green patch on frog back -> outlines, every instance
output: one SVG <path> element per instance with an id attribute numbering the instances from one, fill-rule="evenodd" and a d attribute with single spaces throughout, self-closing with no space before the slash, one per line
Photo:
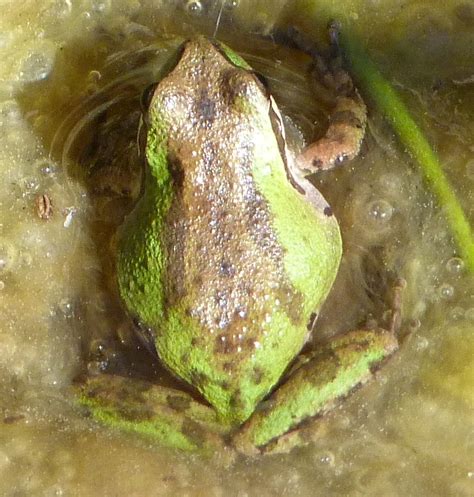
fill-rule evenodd
<path id="1" fill-rule="evenodd" d="M 155 124 L 148 129 L 146 154 L 148 163 L 145 174 L 152 175 L 154 179 L 145 182 L 147 186 L 142 196 L 133 210 L 127 217 L 118 232 L 118 240 L 117 271 L 120 294 L 129 312 L 148 325 L 155 326 L 164 317 L 163 288 L 163 277 L 150 278 L 149 274 L 163 275 L 166 265 L 166 256 L 163 240 L 157 234 L 163 233 L 166 216 L 173 200 L 173 181 L 168 167 L 166 138 L 168 130 L 155 112 L 150 117 Z"/>
<path id="2" fill-rule="evenodd" d="M 342 242 L 339 227 L 335 217 L 318 210 L 290 185 L 282 160 L 274 156 L 278 149 L 275 136 L 267 129 L 267 137 L 262 143 L 262 147 L 266 146 L 268 150 L 259 154 L 260 159 L 254 162 L 253 172 L 255 181 L 262 194 L 267 200 L 272 214 L 273 226 L 284 249 L 284 266 L 288 279 L 298 292 L 305 296 L 300 311 L 308 320 L 312 312 L 317 312 L 324 301 L 335 279 L 342 255 Z M 261 127 L 261 132 L 264 133 L 265 123 Z"/>

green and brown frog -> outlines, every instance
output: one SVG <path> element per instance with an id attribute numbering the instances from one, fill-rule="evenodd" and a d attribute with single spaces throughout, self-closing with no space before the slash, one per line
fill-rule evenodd
<path id="1" fill-rule="evenodd" d="M 142 195 L 117 233 L 117 268 L 119 292 L 129 314 L 151 333 L 157 355 L 166 368 L 192 388 L 190 393 L 139 380 L 109 375 L 92 376 L 81 388 L 81 401 L 95 419 L 169 446 L 188 450 L 211 449 L 223 442 L 247 454 L 286 449 L 299 442 L 298 427 L 307 419 L 324 413 L 341 397 L 369 378 L 374 367 L 398 348 L 394 330 L 359 330 L 332 339 L 323 347 L 295 361 L 314 328 L 317 315 L 332 286 L 341 259 L 342 245 L 338 224 L 328 203 L 304 175 L 340 164 L 358 154 L 366 123 L 366 107 L 352 86 L 339 94 L 326 136 L 294 158 L 287 148 L 281 113 L 265 85 L 245 61 L 224 44 L 200 36 L 182 44 L 175 64 L 150 92 L 144 119 L 146 130 L 146 168 Z"/>

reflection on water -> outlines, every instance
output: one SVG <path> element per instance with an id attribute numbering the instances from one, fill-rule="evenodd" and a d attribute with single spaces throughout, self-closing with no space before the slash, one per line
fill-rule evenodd
<path id="1" fill-rule="evenodd" d="M 277 21 L 310 23 L 280 1 L 270 13 L 263 2 L 227 2 L 225 9 L 212 2 L 168 2 L 87 0 L 81 1 L 45 0 L 20 4 L 6 1 L 0 21 L 0 167 L 4 178 L 0 187 L 0 378 L 0 495 L 235 495 L 240 497 L 258 495 L 325 495 L 472 495 L 474 477 L 470 409 L 474 402 L 471 361 L 474 312 L 472 281 L 453 248 L 442 217 L 408 157 L 401 151 L 387 126 L 372 108 L 364 153 L 352 166 L 314 178 L 343 225 L 345 255 L 337 283 L 320 319 L 318 340 L 371 318 L 379 319 L 385 305 L 379 291 L 388 274 L 397 273 L 409 281 L 404 297 L 406 327 L 418 321 L 422 324 L 407 338 L 399 354 L 380 371 L 376 381 L 354 394 L 330 417 L 320 442 L 284 455 L 236 463 L 229 468 L 148 445 L 131 437 L 106 431 L 89 422 L 72 403 L 69 388 L 75 376 L 108 370 L 133 371 L 160 381 L 172 382 L 134 335 L 115 296 L 110 244 L 115 230 L 140 189 L 139 158 L 136 154 L 140 91 L 156 78 L 156 67 L 180 36 L 202 31 L 212 34 L 215 19 L 220 18 L 219 36 L 224 36 L 266 75 L 282 107 L 294 122 L 290 142 L 319 133 L 325 124 L 326 103 L 317 101 L 305 75 L 306 59 L 257 38 Z M 474 9 L 469 2 L 450 1 L 432 10 L 423 2 L 411 1 L 398 19 L 388 12 L 358 11 L 353 1 L 346 4 L 360 30 L 370 25 L 369 46 L 388 76 L 396 83 L 435 145 L 468 215 L 473 218 L 472 75 L 473 59 L 468 44 L 474 24 Z M 105 179 L 119 167 L 135 180 L 126 197 L 118 197 L 87 181 L 92 170 Z M 38 198 L 50 198 L 51 217 L 46 221 L 38 215 Z M 318 38 L 323 39 L 326 19 L 318 19 Z M 232 26 L 240 28 L 238 36 L 232 36 Z"/>

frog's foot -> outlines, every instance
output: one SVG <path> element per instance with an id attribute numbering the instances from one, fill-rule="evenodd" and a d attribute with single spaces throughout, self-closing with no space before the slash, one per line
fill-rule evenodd
<path id="1" fill-rule="evenodd" d="M 251 417 L 234 436 L 233 442 L 238 451 L 251 455 L 262 453 L 287 451 L 296 445 L 303 445 L 310 441 L 305 423 L 310 418 L 322 416 L 334 407 L 336 403 L 357 387 L 367 382 L 373 376 L 374 371 L 381 362 L 397 350 L 398 342 L 394 334 L 386 330 L 378 329 L 369 331 L 355 331 L 334 339 L 317 351 L 304 363 L 290 375 L 287 379 Z M 316 430 L 312 426 L 311 433 Z"/>
<path id="2" fill-rule="evenodd" d="M 296 159 L 299 167 L 308 172 L 313 172 L 330 169 L 352 159 L 358 155 L 365 133 L 367 118 L 367 109 L 362 99 L 353 84 L 350 75 L 342 66 L 337 39 L 337 28 L 334 24 L 330 28 L 332 53 L 329 60 L 314 49 L 314 45 L 308 42 L 301 33 L 295 30 L 290 34 L 296 46 L 313 57 L 317 80 L 336 95 L 334 108 L 329 117 L 329 125 L 325 135 L 317 141 L 306 148 Z"/>
<path id="3" fill-rule="evenodd" d="M 210 455 L 224 447 L 223 436 L 227 428 L 217 421 L 214 409 L 198 403 L 186 392 L 153 384 L 147 381 L 104 374 L 89 378 L 79 388 L 78 403 L 86 408 L 92 418 L 109 427 L 133 434 L 159 445 L 182 450 L 202 453 Z"/>

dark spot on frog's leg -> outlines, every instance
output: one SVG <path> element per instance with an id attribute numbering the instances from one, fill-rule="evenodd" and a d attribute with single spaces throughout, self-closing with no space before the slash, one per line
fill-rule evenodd
<path id="1" fill-rule="evenodd" d="M 326 206 L 328 207 L 325 207 L 323 211 L 324 215 L 325 215 L 329 217 L 333 215 L 333 212 L 331 207 L 330 206 Z"/>
<path id="2" fill-rule="evenodd" d="M 253 380 L 256 385 L 260 384 L 261 383 L 264 376 L 264 372 L 261 368 L 257 367 L 254 367 L 253 372 Z"/>
<path id="3" fill-rule="evenodd" d="M 234 409 L 239 410 L 243 408 L 242 394 L 241 394 L 240 390 L 238 390 L 231 396 L 230 403 L 230 404 Z"/>
<path id="4" fill-rule="evenodd" d="M 194 370 L 191 371 L 190 375 L 191 383 L 197 387 L 201 386 L 206 384 L 208 380 L 207 376 L 202 372 L 198 371 L 194 369 Z"/>
<path id="5" fill-rule="evenodd" d="M 191 340 L 191 345 L 194 347 L 198 347 L 202 346 L 203 342 L 202 338 L 198 337 L 193 337 Z M 185 355 L 184 353 L 183 355 Z"/>
<path id="6" fill-rule="evenodd" d="M 191 403 L 191 399 L 189 397 L 178 395 L 168 395 L 166 399 L 168 406 L 173 409 L 179 412 L 181 412 L 185 411 L 189 408 Z"/>
<path id="7" fill-rule="evenodd" d="M 308 331 L 312 331 L 314 328 L 318 315 L 316 312 L 312 312 L 314 313 L 311 313 L 307 326 Z"/>
<path id="8" fill-rule="evenodd" d="M 323 161 L 321 159 L 315 158 L 314 160 L 313 158 L 312 165 L 316 168 L 321 169 L 323 166 Z"/>
<path id="9" fill-rule="evenodd" d="M 146 405 L 142 405 L 135 407 L 128 407 L 117 405 L 113 407 L 117 412 L 119 416 L 126 420 L 134 422 L 147 421 L 151 420 L 154 417 L 155 413 L 152 407 Z"/>
<path id="10" fill-rule="evenodd" d="M 200 447 L 202 446 L 206 439 L 206 432 L 204 428 L 196 422 L 190 419 L 186 418 L 183 422 L 182 429 L 183 434 L 189 438 Z"/>
<path id="11" fill-rule="evenodd" d="M 228 381 L 226 380 L 224 380 L 220 382 L 220 385 L 222 389 L 226 391 L 230 389 L 229 388 L 230 386 Z"/>

